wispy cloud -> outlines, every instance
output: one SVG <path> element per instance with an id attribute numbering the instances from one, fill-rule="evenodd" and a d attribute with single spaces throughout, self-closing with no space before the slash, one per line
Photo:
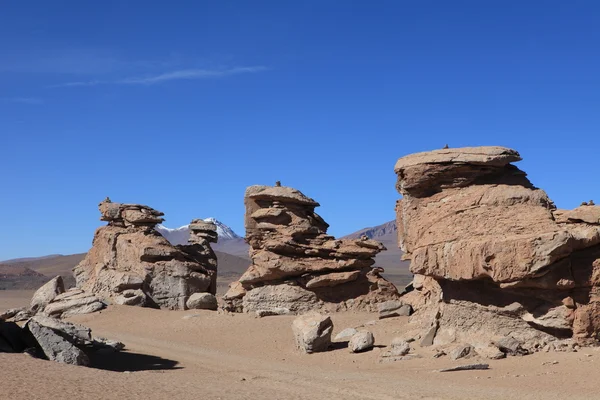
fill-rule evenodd
<path id="1" fill-rule="evenodd" d="M 177 80 L 192 80 L 218 78 L 234 75 L 256 73 L 268 70 L 263 66 L 253 66 L 251 67 L 237 67 L 226 69 L 186 69 L 151 75 L 134 77 L 112 80 L 95 80 L 68 82 L 50 86 L 53 87 L 76 87 L 87 86 L 110 85 L 153 85 L 165 82 Z"/>
<path id="2" fill-rule="evenodd" d="M 14 97 L 12 98 L 2 98 L 0 99 L 2 102 L 15 103 L 25 104 L 32 105 L 39 105 L 44 103 L 43 99 L 35 97 Z"/>

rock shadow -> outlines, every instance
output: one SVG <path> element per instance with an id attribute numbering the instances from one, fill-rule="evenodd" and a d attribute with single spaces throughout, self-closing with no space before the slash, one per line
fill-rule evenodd
<path id="1" fill-rule="evenodd" d="M 106 352 L 100 351 L 88 354 L 90 359 L 92 368 L 117 372 L 132 371 L 169 370 L 182 369 L 183 367 L 178 366 L 179 361 L 167 359 L 156 356 L 125 351 L 117 352 Z"/>

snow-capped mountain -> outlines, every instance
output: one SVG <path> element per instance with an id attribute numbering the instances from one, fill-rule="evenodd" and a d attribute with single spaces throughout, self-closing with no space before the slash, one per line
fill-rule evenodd
<path id="1" fill-rule="evenodd" d="M 156 230 L 169 241 L 173 245 L 187 244 L 189 237 L 189 225 L 185 225 L 178 228 L 168 228 L 161 224 L 156 226 Z M 204 219 L 205 222 L 211 222 L 215 224 L 217 228 L 217 233 L 220 240 L 224 240 L 241 239 L 241 237 L 234 232 L 231 228 L 212 217 Z"/>

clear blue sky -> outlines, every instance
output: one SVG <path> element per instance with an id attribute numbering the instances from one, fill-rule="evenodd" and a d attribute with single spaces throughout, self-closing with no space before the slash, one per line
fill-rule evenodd
<path id="1" fill-rule="evenodd" d="M 501 145 L 518 149 L 525 160 L 518 165 L 563 208 L 576 207 L 582 200 L 600 199 L 598 156 L 600 148 L 600 3 L 596 1 L 480 1 L 142 1 L 4 1 L 0 7 L 0 147 L 2 228 L 0 232 L 0 259 L 88 251 L 95 228 L 101 224 L 96 204 L 108 195 L 115 201 L 147 204 L 166 213 L 166 226 L 177 227 L 199 217 L 215 216 L 243 235 L 243 190 L 251 184 L 272 184 L 279 179 L 321 202 L 320 213 L 331 225 L 330 233 L 340 235 L 393 219 L 396 198 L 393 164 L 401 156 L 444 146 Z"/>

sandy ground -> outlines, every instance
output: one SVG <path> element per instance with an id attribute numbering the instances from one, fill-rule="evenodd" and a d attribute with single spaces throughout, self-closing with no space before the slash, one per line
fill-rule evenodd
<path id="1" fill-rule="evenodd" d="M 0 354 L 0 365 L 10 367 L 0 369 L 1 399 L 170 399 L 483 399 L 600 399 L 600 372 L 596 364 L 600 363 L 600 353 L 593 349 L 585 349 L 576 353 L 543 353 L 494 361 L 484 361 L 490 364 L 490 371 L 436 372 L 439 368 L 475 362 L 479 360 L 453 361 L 446 357 L 434 359 L 430 350 L 417 347 L 417 352 L 424 358 L 383 364 L 378 363 L 378 355 L 391 340 L 408 328 L 406 318 L 396 318 L 379 321 L 367 327 L 375 334 L 377 348 L 372 351 L 360 354 L 350 354 L 342 343 L 330 352 L 308 355 L 295 352 L 291 328 L 292 317 L 282 316 L 259 319 L 249 315 L 235 315 L 204 311 L 165 311 L 122 306 L 110 308 L 100 313 L 75 317 L 70 320 L 92 327 L 94 335 L 117 339 L 127 344 L 127 351 L 108 357 L 95 358 L 99 369 L 76 367 L 35 359 L 23 354 Z M 334 335 L 346 327 L 355 327 L 375 319 L 371 313 L 341 313 L 332 315 L 335 327 Z M 2 292 L 0 296 L 0 309 L 27 304 L 31 292 Z"/>

